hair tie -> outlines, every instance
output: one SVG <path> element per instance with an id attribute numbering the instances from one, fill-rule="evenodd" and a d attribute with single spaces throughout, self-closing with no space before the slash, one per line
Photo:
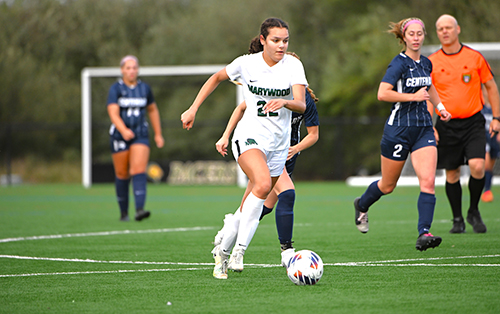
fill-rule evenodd
<path id="1" fill-rule="evenodd" d="M 404 34 L 408 26 L 415 23 L 421 25 L 425 32 L 425 27 L 424 22 L 417 18 L 411 18 L 404 22 L 401 28 L 401 32 Z"/>
<path id="2" fill-rule="evenodd" d="M 128 55 L 124 57 L 123 57 L 120 62 L 120 67 L 122 67 L 126 62 L 130 60 L 134 60 L 138 66 L 139 64 L 137 57 L 136 57 L 132 55 Z"/>

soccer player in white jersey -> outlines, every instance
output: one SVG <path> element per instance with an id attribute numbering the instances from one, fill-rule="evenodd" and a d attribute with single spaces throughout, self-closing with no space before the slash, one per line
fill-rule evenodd
<path id="1" fill-rule="evenodd" d="M 271 213 L 277 202 L 275 214 L 277 231 L 281 250 L 281 263 L 285 268 L 295 251 L 292 244 L 294 217 L 295 187 L 291 178 L 299 153 L 313 145 L 319 140 L 319 118 L 315 102 L 319 100 L 310 88 L 306 86 L 306 109 L 304 113 L 293 112 L 291 122 L 291 133 L 290 144 L 285 169 L 264 203 L 260 220 L 266 215 Z M 230 247 L 234 246 L 238 231 L 239 223 L 240 207 L 233 214 L 227 214 L 224 219 L 224 227 L 218 231 L 214 239 L 214 248 L 212 253 L 217 252 L 224 237 L 230 237 L 231 241 Z M 230 143 L 230 136 L 246 109 L 246 103 L 242 102 L 234 111 L 223 134 L 215 145 L 218 152 L 224 157 L 228 154 L 227 148 Z M 234 250 L 229 260 L 228 269 L 238 272 L 244 271 L 242 255 L 238 254 L 238 250 Z M 251 41 L 249 53 L 257 53 L 261 51 L 260 41 L 258 36 Z M 307 135 L 300 141 L 300 125 L 305 121 Z M 289 54 L 301 60 L 294 52 L 286 52 Z"/>
<path id="2" fill-rule="evenodd" d="M 421 251 L 436 247 L 441 243 L 442 239 L 429 233 L 433 219 L 435 204 L 435 175 L 437 163 L 437 151 L 431 116 L 427 108 L 426 100 L 429 100 L 437 109 L 442 121 L 449 121 L 451 116 L 440 101 L 439 96 L 430 78 L 432 70 L 432 63 L 420 53 L 426 35 L 424 23 L 419 18 L 408 18 L 396 23 L 391 23 L 389 32 L 394 34 L 405 46 L 405 50 L 400 53 L 391 61 L 379 86 L 378 95 L 379 100 L 392 103 L 391 114 L 387 120 L 381 142 L 381 167 L 382 179 L 372 183 L 361 197 L 356 198 L 354 202 L 355 212 L 355 222 L 360 232 L 364 233 L 368 231 L 368 208 L 383 196 L 392 192 L 395 188 L 406 160 L 410 152 L 413 166 L 419 181 L 420 189 L 417 206 L 419 216 L 417 228 L 419 233 L 415 247 Z"/>
<path id="3" fill-rule="evenodd" d="M 223 69 L 212 75 L 202 87 L 190 108 L 180 116 L 184 128 L 189 130 L 193 125 L 196 113 L 203 102 L 223 80 L 240 80 L 244 87 L 244 98 L 247 108 L 232 137 L 233 155 L 249 180 L 249 187 L 242 198 L 240 220 L 235 248 L 241 259 L 257 228 L 265 200 L 284 169 L 290 143 L 290 127 L 291 111 L 303 113 L 306 107 L 304 87 L 308 85 L 302 63 L 297 59 L 286 54 L 289 41 L 288 23 L 276 18 L 268 18 L 261 25 L 259 38 L 262 45 L 262 52 L 238 57 Z M 215 261 L 214 278 L 227 279 L 227 269 L 231 238 L 222 241 L 219 251 L 214 254 Z"/>

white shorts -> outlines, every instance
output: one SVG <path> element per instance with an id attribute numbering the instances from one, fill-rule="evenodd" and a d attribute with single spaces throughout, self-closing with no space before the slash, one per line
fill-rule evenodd
<path id="1" fill-rule="evenodd" d="M 247 151 L 251 149 L 258 149 L 264 153 L 267 159 L 267 163 L 270 173 L 271 177 L 277 177 L 281 175 L 284 169 L 286 161 L 288 154 L 288 148 L 284 150 L 272 151 L 268 151 L 263 148 L 254 140 L 249 138 L 243 141 L 233 138 L 232 141 L 232 150 L 234 158 L 237 162 L 240 155 Z"/>

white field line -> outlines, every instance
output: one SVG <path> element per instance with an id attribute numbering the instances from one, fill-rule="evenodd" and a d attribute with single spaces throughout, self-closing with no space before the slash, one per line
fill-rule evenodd
<path id="1" fill-rule="evenodd" d="M 482 264 L 478 263 L 470 264 L 460 264 L 456 263 L 448 264 L 420 263 L 401 263 L 399 262 L 430 261 L 456 259 L 467 259 L 500 257 L 500 253 L 493 255 L 471 256 L 448 257 L 430 258 L 407 259 L 378 261 L 358 262 L 336 263 L 325 263 L 324 266 L 353 266 L 376 267 L 384 266 L 399 267 L 430 267 L 500 267 L 500 264 Z M 130 261 L 109 261 L 86 259 L 70 259 L 58 258 L 36 257 L 9 255 L 0 255 L 0 258 L 5 258 L 31 260 L 42 260 L 47 261 L 70 262 L 98 263 L 113 264 L 130 264 L 155 265 L 212 266 L 214 263 L 188 263 L 166 262 Z M 192 268 L 154 269 L 128 270 L 98 271 L 74 272 L 39 273 L 17 274 L 8 274 L 0 275 L 0 278 L 11 277 L 46 276 L 51 275 L 68 275 L 91 274 L 131 273 L 132 272 L 156 272 L 206 270 L 211 269 L 211 267 L 194 267 Z M 248 267 L 281 267 L 281 264 L 244 264 Z"/>
<path id="2" fill-rule="evenodd" d="M 389 266 L 396 267 L 419 266 L 461 266 L 484 267 L 498 267 L 500 264 L 455 264 L 407 263 L 417 261 L 431 261 L 453 259 L 462 259 L 485 258 L 500 257 L 500 253 L 493 255 L 469 256 L 428 258 L 406 259 L 379 261 L 353 262 L 341 263 L 325 263 L 324 266 Z M 81 233 L 24 237 L 0 239 L 0 243 L 14 242 L 19 241 L 70 238 L 75 237 L 100 236 L 105 236 L 127 234 L 136 234 L 195 231 L 216 229 L 213 227 L 193 227 L 191 228 L 172 228 L 141 230 L 129 230 Z M 194 266 L 212 266 L 214 263 L 194 263 L 172 262 L 125 261 L 108 261 L 88 259 L 77 259 L 36 257 L 12 255 L 0 255 L 0 258 L 5 258 L 31 260 L 37 260 L 67 262 L 102 263 L 109 264 L 124 264 L 147 265 L 171 265 Z M 50 275 L 98 274 L 115 273 L 140 272 L 198 270 L 211 269 L 211 267 L 196 267 L 194 268 L 154 269 L 132 270 L 99 271 L 77 272 L 45 273 L 19 274 L 10 274 L 0 275 L 0 278 L 5 277 L 37 276 Z M 252 267 L 281 267 L 281 264 L 245 264 L 245 266 Z"/>
<path id="3" fill-rule="evenodd" d="M 213 269 L 211 267 L 207 267 L 203 268 L 189 268 L 167 269 L 154 269 L 132 270 L 125 270 L 103 271 L 97 271 L 75 272 L 68 272 L 46 273 L 40 273 L 18 274 L 12 274 L 0 275 L 0 278 L 11 277 L 22 277 L 41 276 L 64 275 L 69 275 L 92 274 L 107 274 L 122 273 L 145 272 L 157 272 L 180 271 L 204 270 Z"/>
<path id="4" fill-rule="evenodd" d="M 194 263 L 172 262 L 159 262 L 137 261 L 107 261 L 103 260 L 83 259 L 74 259 L 60 258 L 38 257 L 25 256 L 11 255 L 0 255 L 0 258 L 20 259 L 25 260 L 40 260 L 47 261 L 70 262 L 96 263 L 115 264 L 127 264 L 150 265 L 172 265 L 195 266 L 206 266 L 213 265 L 213 263 Z"/>
<path id="5" fill-rule="evenodd" d="M 424 261 L 444 260 L 453 259 L 464 259 L 485 258 L 489 258 L 500 257 L 500 254 L 494 254 L 492 255 L 467 256 L 447 257 L 424 258 L 406 259 L 391 260 L 381 261 L 371 261 L 361 262 L 339 263 L 329 264 L 325 263 L 324 265 L 331 266 L 363 266 L 363 264 L 373 264 L 394 263 L 401 262 Z M 414 263 L 410 265 L 415 265 Z"/>
<path id="6" fill-rule="evenodd" d="M 100 236 L 120 235 L 125 234 L 138 234 L 155 233 L 178 232 L 198 231 L 203 230 L 211 230 L 216 228 L 214 227 L 193 227 L 191 228 L 168 228 L 160 229 L 138 230 L 129 230 L 111 231 L 97 232 L 83 233 L 65 234 L 47 235 L 26 237 L 8 238 L 0 239 L 0 243 L 4 243 L 11 242 L 33 240 L 56 239 L 77 237 Z"/>

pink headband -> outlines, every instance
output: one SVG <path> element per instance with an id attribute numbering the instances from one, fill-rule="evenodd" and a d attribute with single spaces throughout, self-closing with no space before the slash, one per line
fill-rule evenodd
<path id="1" fill-rule="evenodd" d="M 404 35 L 406 29 L 409 25 L 417 23 L 417 24 L 421 25 L 425 32 L 425 27 L 423 22 L 419 19 L 412 19 L 407 22 L 403 24 L 402 30 L 401 30 Z"/>
<path id="2" fill-rule="evenodd" d="M 132 55 L 128 55 L 124 57 L 123 57 L 120 62 L 120 67 L 122 67 L 124 65 L 126 61 L 133 60 L 137 63 L 138 66 L 139 64 L 137 57 L 136 57 Z"/>

